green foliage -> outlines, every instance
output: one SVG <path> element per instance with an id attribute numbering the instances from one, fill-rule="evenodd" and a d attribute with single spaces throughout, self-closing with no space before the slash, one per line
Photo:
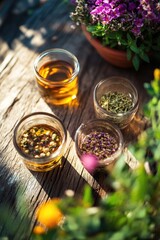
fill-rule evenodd
<path id="1" fill-rule="evenodd" d="M 150 101 L 145 105 L 144 110 L 145 115 L 150 119 L 150 127 L 139 137 L 139 141 L 135 147 L 134 156 L 139 157 L 142 152 L 144 152 L 143 153 L 142 157 L 137 159 L 142 159 L 142 158 L 149 162 L 153 162 L 153 160 L 159 163 L 160 159 L 160 153 L 159 155 L 160 149 L 160 82 L 159 78 L 157 78 L 149 84 L 150 83 L 145 83 L 144 87 L 145 87 L 148 93 L 151 97 Z"/>
<path id="2" fill-rule="evenodd" d="M 19 190 L 17 196 L 16 202 L 17 206 L 14 208 L 6 204 L 0 204 L 0 240 L 9 240 L 14 239 L 15 235 L 17 236 L 17 239 L 22 240 L 23 240 L 27 239 L 29 231 L 30 225 L 30 220 L 27 216 L 27 211 L 28 207 L 25 202 L 21 190 Z"/>
<path id="3" fill-rule="evenodd" d="M 98 25 L 88 25 L 87 27 L 87 31 L 91 33 L 94 37 L 98 38 L 103 44 L 105 46 L 109 46 L 112 48 L 114 48 L 127 51 L 127 54 L 128 60 L 132 60 L 133 65 L 136 70 L 138 70 L 140 65 L 141 61 L 144 61 L 148 63 L 150 62 L 149 56 L 148 55 L 149 51 L 154 50 L 152 44 L 152 38 L 154 38 L 154 36 L 151 37 L 149 34 L 149 37 L 147 31 L 146 34 L 144 32 L 145 37 L 145 41 L 141 41 L 139 38 L 135 38 L 132 33 L 120 31 L 115 31 L 115 32 L 108 29 L 107 28 L 107 27 L 100 24 L 96 24 Z M 160 48 L 156 50 L 159 51 Z"/>

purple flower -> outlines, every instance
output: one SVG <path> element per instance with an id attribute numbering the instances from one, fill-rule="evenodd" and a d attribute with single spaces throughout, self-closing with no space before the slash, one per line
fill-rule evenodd
<path id="1" fill-rule="evenodd" d="M 144 26 L 147 28 L 152 25 L 153 26 L 157 26 L 160 22 L 160 5 L 158 1 L 159 0 L 134 0 L 136 1 L 128 0 L 124 1 L 120 0 L 95 0 L 93 1 L 90 0 L 86 1 L 89 7 L 89 11 L 90 15 L 93 20 L 94 23 L 101 23 L 102 25 L 106 25 L 108 30 L 115 31 L 129 31 L 133 33 L 136 37 L 140 36 L 142 34 L 142 30 Z"/>
<path id="2" fill-rule="evenodd" d="M 144 24 L 143 19 L 135 19 L 134 22 L 134 26 L 132 30 L 132 32 L 133 32 L 135 36 L 139 36 L 141 32 L 141 28 L 142 28 Z"/>
<path id="3" fill-rule="evenodd" d="M 81 157 L 81 161 L 84 167 L 88 172 L 93 173 L 98 165 L 98 160 L 97 156 L 96 156 L 92 154 L 86 153 L 87 154 L 83 154 Z"/>
<path id="4" fill-rule="evenodd" d="M 71 4 L 75 5 L 76 4 L 76 0 L 70 0 Z"/>
<path id="5" fill-rule="evenodd" d="M 136 6 L 136 4 L 132 2 L 131 1 L 128 5 L 128 11 L 132 11 L 135 10 Z"/>

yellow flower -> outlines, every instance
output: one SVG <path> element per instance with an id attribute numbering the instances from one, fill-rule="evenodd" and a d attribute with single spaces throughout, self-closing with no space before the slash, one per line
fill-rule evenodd
<path id="1" fill-rule="evenodd" d="M 43 225 L 47 228 L 53 228 L 57 226 L 59 224 L 63 217 L 63 215 L 59 208 L 58 209 L 58 204 L 60 201 L 60 199 L 52 199 L 47 202 L 40 205 L 37 210 L 36 213 L 36 217 L 38 222 Z"/>
<path id="2" fill-rule="evenodd" d="M 46 229 L 40 225 L 38 225 L 34 227 L 33 232 L 34 234 L 39 235 L 44 234 L 46 231 Z"/>
<path id="3" fill-rule="evenodd" d="M 160 69 L 156 68 L 154 71 L 154 79 L 156 80 L 160 80 Z"/>

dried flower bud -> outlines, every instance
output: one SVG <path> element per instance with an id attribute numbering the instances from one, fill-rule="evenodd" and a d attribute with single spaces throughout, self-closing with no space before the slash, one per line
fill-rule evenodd
<path id="1" fill-rule="evenodd" d="M 160 80 L 160 69 L 156 68 L 154 71 L 154 79 L 159 80 Z"/>
<path id="2" fill-rule="evenodd" d="M 94 156 L 96 155 L 90 154 L 83 154 L 81 157 L 81 161 L 83 165 L 86 169 L 87 171 L 91 173 L 95 171 L 95 170 L 98 165 L 98 157 Z"/>

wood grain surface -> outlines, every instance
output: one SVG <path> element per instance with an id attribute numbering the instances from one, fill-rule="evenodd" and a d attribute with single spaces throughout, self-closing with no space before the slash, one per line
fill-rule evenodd
<path id="1" fill-rule="evenodd" d="M 147 97 L 143 87 L 143 83 L 149 81 L 153 78 L 153 72 L 154 64 L 144 64 L 138 72 L 133 69 L 121 69 L 113 66 L 103 60 L 86 40 L 80 28 L 75 27 L 69 17 L 70 7 L 57 0 L 48 1 L 34 11 L 31 15 L 27 15 L 25 20 L 17 25 L 13 23 L 6 22 L 0 30 L 0 132 L 0 201 L 14 206 L 15 198 L 17 192 L 22 187 L 22 195 L 29 204 L 29 215 L 33 216 L 34 211 L 39 203 L 53 197 L 62 197 L 66 189 L 73 189 L 77 195 L 82 194 L 83 185 L 87 183 L 92 186 L 95 196 L 95 200 L 106 195 L 108 191 L 107 182 L 107 174 L 99 172 L 92 176 L 85 170 L 75 152 L 74 137 L 76 130 L 82 122 L 95 118 L 92 95 L 94 87 L 100 80 L 115 75 L 124 76 L 134 83 L 139 92 L 140 98 L 140 108 L 138 114 L 128 128 L 123 132 L 126 145 L 134 140 L 143 128 L 145 124 L 144 120 L 141 116 L 141 108 Z M 16 124 L 23 116 L 38 111 L 43 111 L 55 114 L 61 119 L 67 129 L 68 135 L 67 148 L 63 160 L 62 166 L 46 173 L 40 173 L 29 171 L 25 166 L 13 146 L 13 132 Z M 38 91 L 33 71 L 33 64 L 35 59 L 39 53 L 50 48 L 63 48 L 73 53 L 78 59 L 80 64 L 79 85 L 79 91 L 77 99 L 68 105 L 60 106 L 52 106 L 47 104 L 41 97 Z M 17 31 L 17 35 L 10 34 L 13 30 Z M 19 234 L 18 230 L 15 239 L 18 239 Z M 133 158 L 130 155 L 129 159 Z"/>

